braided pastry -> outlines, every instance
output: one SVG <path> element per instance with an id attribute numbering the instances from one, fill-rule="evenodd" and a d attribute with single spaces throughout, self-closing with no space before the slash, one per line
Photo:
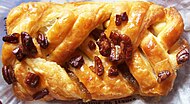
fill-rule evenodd
<path id="1" fill-rule="evenodd" d="M 189 59 L 188 44 L 186 40 L 180 37 L 183 31 L 183 22 L 181 17 L 175 8 L 167 8 L 148 2 L 137 1 L 133 2 L 117 2 L 113 3 L 93 2 L 80 2 L 60 4 L 35 2 L 24 3 L 19 6 L 12 9 L 8 15 L 6 22 L 7 28 L 7 35 L 3 37 L 2 61 L 4 66 L 2 68 L 4 80 L 9 84 L 13 84 L 13 88 L 16 96 L 21 99 L 26 100 L 51 100 L 55 99 L 62 100 L 68 100 L 83 99 L 83 101 L 98 100 L 104 100 L 115 99 L 139 94 L 143 96 L 160 96 L 167 95 L 172 88 L 177 74 L 176 71 L 183 63 Z"/>

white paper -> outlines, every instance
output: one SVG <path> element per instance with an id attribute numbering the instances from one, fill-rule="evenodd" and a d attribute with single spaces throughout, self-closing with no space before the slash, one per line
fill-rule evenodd
<path id="1" fill-rule="evenodd" d="M 133 104 L 144 104 L 148 103 L 165 104 L 190 104 L 190 63 L 189 60 L 185 66 L 184 66 L 178 71 L 178 75 L 175 82 L 173 90 L 170 92 L 168 96 L 161 97 L 159 102 L 157 98 L 148 98 L 144 99 L 138 96 L 135 96 L 131 98 L 117 100 L 105 101 L 93 101 L 86 104 L 122 104 L 126 103 Z M 190 0 L 148 0 L 164 6 L 169 7 L 173 6 L 177 8 L 180 13 L 181 14 L 185 24 L 184 30 L 183 37 L 187 39 L 190 44 Z M 72 102 L 56 101 L 46 102 L 38 101 L 26 102 L 18 100 L 14 95 L 12 91 L 12 86 L 8 86 L 5 82 L 2 77 L 2 73 L 0 70 L 0 99 L 3 103 L 4 104 L 15 104 L 20 103 L 20 104 L 24 103 L 28 104 L 32 103 L 33 104 L 39 103 L 37 104 L 47 104 L 51 103 L 58 104 L 62 103 L 67 104 L 73 103 L 71 104 L 82 104 L 82 101 L 70 101 Z M 39 0 L 0 0 L 0 38 L 5 35 L 4 28 L 4 22 L 3 18 L 6 17 L 6 16 L 10 9 L 18 5 L 23 2 L 36 1 L 41 1 Z M 49 1 L 53 2 L 62 3 L 66 1 L 86 1 L 84 0 L 40 0 L 43 1 Z M 118 1 L 116 0 L 91 0 L 94 1 L 107 1 L 109 2 L 114 1 Z M 2 41 L 0 41 L 0 48 L 2 48 Z M 2 67 L 2 64 L 0 64 L 0 67 Z"/>

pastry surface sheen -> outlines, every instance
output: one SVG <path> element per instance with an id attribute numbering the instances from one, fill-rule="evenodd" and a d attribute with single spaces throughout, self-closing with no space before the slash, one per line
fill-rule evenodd
<path id="1" fill-rule="evenodd" d="M 96 2 L 79 2 L 62 4 L 35 2 L 24 3 L 12 9 L 8 15 L 6 21 L 7 35 L 2 39 L 5 41 L 2 48 L 3 76 L 6 82 L 12 85 L 16 96 L 23 100 L 51 100 L 55 99 L 62 100 L 70 100 L 83 99 L 83 101 L 98 100 L 106 100 L 126 97 L 138 94 L 144 96 L 163 96 L 168 94 L 172 89 L 177 74 L 176 71 L 189 58 L 188 45 L 187 41 L 181 37 L 184 25 L 181 16 L 175 8 L 165 8 L 150 2 L 135 1 L 133 2 L 116 2 L 112 3 Z"/>

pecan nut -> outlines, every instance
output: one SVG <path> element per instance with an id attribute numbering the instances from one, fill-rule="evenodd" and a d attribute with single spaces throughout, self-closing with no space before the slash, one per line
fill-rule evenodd
<path id="1" fill-rule="evenodd" d="M 69 64 L 73 67 L 76 68 L 80 68 L 84 63 L 84 61 L 83 56 L 79 55 L 78 55 L 74 57 L 73 57 L 69 60 Z"/>
<path id="2" fill-rule="evenodd" d="M 90 50 L 95 50 L 96 49 L 96 45 L 93 41 L 89 41 L 88 46 Z"/>
<path id="3" fill-rule="evenodd" d="M 34 57 L 37 53 L 37 50 L 32 40 L 32 37 L 26 32 L 22 32 L 21 35 L 21 39 L 23 47 L 23 50 L 24 54 L 25 54 L 30 57 L 30 56 Z"/>
<path id="4" fill-rule="evenodd" d="M 121 62 L 125 60 L 127 62 L 131 60 L 132 56 L 132 52 L 133 50 L 131 40 L 127 35 L 124 35 L 120 34 L 116 31 L 112 31 L 110 34 L 110 35 L 109 39 L 110 38 L 112 43 L 111 44 L 111 53 L 109 57 L 110 61 L 115 62 Z"/>
<path id="5" fill-rule="evenodd" d="M 177 54 L 176 58 L 177 56 L 177 63 L 180 64 L 181 64 L 189 60 L 189 52 L 187 48 L 186 48 L 182 50 Z"/>
<path id="6" fill-rule="evenodd" d="M 39 45 L 40 43 L 40 47 L 43 47 L 41 48 L 46 49 L 48 47 L 49 43 L 47 39 L 47 37 L 45 37 L 45 35 L 40 32 L 38 32 L 38 34 L 37 41 Z"/>
<path id="7" fill-rule="evenodd" d="M 109 77 L 118 76 L 119 74 L 117 67 L 113 66 L 111 66 L 108 71 L 108 75 Z"/>
<path id="8" fill-rule="evenodd" d="M 16 80 L 13 68 L 11 68 L 13 67 L 9 65 L 7 66 L 3 66 L 2 68 L 2 72 L 4 80 L 9 84 L 13 84 L 11 83 L 16 82 Z"/>
<path id="9" fill-rule="evenodd" d="M 122 58 L 121 54 L 121 50 L 120 46 L 117 45 L 111 48 L 111 53 L 109 57 L 109 60 L 113 62 L 117 62 L 121 60 Z"/>
<path id="10" fill-rule="evenodd" d="M 37 75 L 33 73 L 29 72 L 27 75 L 25 82 L 26 84 L 32 88 L 34 88 L 38 86 L 40 79 L 39 75 Z"/>
<path id="11" fill-rule="evenodd" d="M 23 52 L 23 48 L 22 45 L 20 45 L 17 47 L 12 51 L 15 56 L 16 56 L 17 60 L 22 61 L 25 57 L 26 56 Z"/>
<path id="12" fill-rule="evenodd" d="M 109 56 L 111 52 L 111 43 L 107 37 L 106 37 L 105 33 L 102 33 L 100 37 L 97 41 L 98 42 L 96 42 L 99 48 L 99 51 L 102 56 L 109 57 Z"/>
<path id="13" fill-rule="evenodd" d="M 117 13 L 115 22 L 116 26 L 120 26 L 122 24 L 122 20 L 121 15 L 118 15 Z"/>
<path id="14" fill-rule="evenodd" d="M 96 28 L 95 29 L 91 31 L 90 35 L 96 40 L 98 40 L 101 34 L 101 33 L 105 32 L 103 30 Z"/>
<path id="15" fill-rule="evenodd" d="M 133 49 L 131 39 L 126 35 L 122 35 L 122 41 L 120 42 L 120 46 L 123 51 L 125 55 L 125 60 L 126 62 L 130 61 L 132 57 L 132 53 Z"/>
<path id="16" fill-rule="evenodd" d="M 120 15 L 118 14 L 116 14 L 116 17 L 115 22 L 116 26 L 120 26 L 122 23 L 122 21 L 128 21 L 128 17 L 126 13 L 127 12 L 125 12 L 121 13 Z"/>
<path id="17" fill-rule="evenodd" d="M 19 41 L 19 35 L 21 34 L 16 33 L 12 33 L 14 34 L 4 36 L 2 39 L 4 42 L 13 43 L 18 43 Z"/>
<path id="18" fill-rule="evenodd" d="M 127 12 L 123 12 L 121 15 L 122 22 L 123 21 L 128 21 L 128 17 L 126 13 Z"/>
<path id="19" fill-rule="evenodd" d="M 47 88 L 43 89 L 42 90 L 37 92 L 33 95 L 33 99 L 36 100 L 40 99 L 44 97 L 49 94 L 49 92 Z"/>
<path id="20" fill-rule="evenodd" d="M 159 72 L 158 75 L 158 79 L 157 80 L 159 83 L 165 80 L 171 75 L 170 71 L 166 70 Z"/>
<path id="21" fill-rule="evenodd" d="M 121 34 L 119 34 L 119 33 L 115 31 L 111 31 L 110 36 L 111 37 L 109 37 L 114 44 L 115 45 L 119 45 L 122 40 L 121 38 Z"/>
<path id="22" fill-rule="evenodd" d="M 101 60 L 98 56 L 95 56 L 94 58 L 95 64 L 94 69 L 95 73 L 99 76 L 103 75 L 104 71 L 104 67 Z"/>

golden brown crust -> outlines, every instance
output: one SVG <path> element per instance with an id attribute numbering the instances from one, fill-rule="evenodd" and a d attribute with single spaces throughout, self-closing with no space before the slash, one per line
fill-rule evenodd
<path id="1" fill-rule="evenodd" d="M 20 36 L 19 39 L 19 43 L 14 44 L 5 42 L 3 45 L 2 56 L 3 65 L 12 65 L 14 70 L 15 75 L 17 82 L 13 83 L 13 88 L 15 93 L 20 99 L 27 100 L 33 100 L 32 96 L 37 92 L 45 88 L 49 90 L 49 94 L 42 99 L 45 100 L 53 100 L 51 99 L 68 100 L 83 99 L 86 101 L 93 99 L 98 100 L 115 99 L 139 94 L 145 96 L 154 96 L 167 95 L 172 88 L 177 74 L 176 71 L 182 64 L 178 64 L 176 57 L 178 53 L 188 47 L 187 41 L 181 38 L 180 37 L 183 31 L 183 22 L 181 17 L 175 8 L 165 8 L 149 2 L 117 2 L 113 3 L 93 2 L 83 2 L 59 4 L 51 3 L 44 3 L 36 2 L 24 3 L 12 9 L 9 14 L 6 21 L 7 29 L 7 34 L 26 32 L 32 37 L 35 46 L 38 52 L 36 56 L 32 58 L 27 58 L 21 61 L 21 62 L 17 60 L 12 52 L 21 42 Z M 139 86 L 129 79 L 124 77 L 122 71 L 119 71 L 119 75 L 115 77 L 108 76 L 109 68 L 117 64 L 111 62 L 108 58 L 101 55 L 97 44 L 95 50 L 90 50 L 88 46 L 89 41 L 97 42 L 88 34 L 96 28 L 102 26 L 108 19 L 108 23 L 104 32 L 108 38 L 113 30 L 118 32 L 118 33 L 127 35 L 131 39 L 133 50 L 131 61 L 126 62 L 129 68 L 125 67 L 121 68 L 124 72 L 129 70 Z M 83 55 L 84 63 L 81 68 L 74 68 L 70 66 L 69 70 L 64 68 L 60 67 L 76 54 Z M 40 84 L 35 88 L 30 88 L 25 82 L 28 71 L 34 73 L 40 76 Z M 101 59 L 104 67 L 104 71 L 103 75 L 99 76 L 90 68 L 95 62 L 94 57 L 97 56 Z M 45 34 L 49 42 L 49 46 L 45 49 L 41 48 L 36 39 L 39 32 Z M 129 21 L 125 21 L 119 26 L 115 26 L 115 16 L 124 12 L 126 12 Z M 166 70 L 170 72 L 170 76 L 165 80 L 161 82 L 158 79 L 159 73 Z M 79 84 L 68 75 L 69 71 L 73 72 L 77 76 Z M 83 94 L 89 92 L 90 96 Z"/>

